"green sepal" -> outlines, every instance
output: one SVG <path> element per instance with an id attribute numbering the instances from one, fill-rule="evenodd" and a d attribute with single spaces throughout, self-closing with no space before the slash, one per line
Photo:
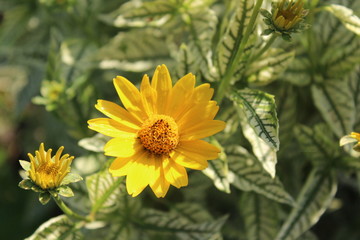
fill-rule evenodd
<path id="1" fill-rule="evenodd" d="M 260 9 L 260 14 L 266 18 L 271 19 L 272 18 L 272 14 L 268 11 L 265 9 Z"/>
<path id="2" fill-rule="evenodd" d="M 262 33 L 261 35 L 269 35 L 273 33 L 275 31 L 272 29 L 265 29 Z"/>
<path id="3" fill-rule="evenodd" d="M 282 37 L 283 40 L 290 42 L 291 40 L 291 35 L 290 34 L 282 33 L 281 37 Z"/>
<path id="4" fill-rule="evenodd" d="M 34 184 L 30 179 L 25 179 L 21 181 L 18 185 L 19 187 L 23 189 L 28 190 L 33 189 L 31 188 L 35 185 Z"/>
<path id="5" fill-rule="evenodd" d="M 64 178 L 61 183 L 60 185 L 62 186 L 72 183 L 77 182 L 83 180 L 83 179 L 79 174 L 73 173 L 68 173 Z"/>
<path id="6" fill-rule="evenodd" d="M 74 195 L 74 194 L 72 190 L 69 186 L 59 186 L 61 187 L 57 188 L 58 194 L 65 197 L 73 197 Z"/>
<path id="7" fill-rule="evenodd" d="M 22 160 L 19 160 L 19 162 L 21 166 L 25 171 L 29 171 L 30 169 L 30 162 Z"/>
<path id="8" fill-rule="evenodd" d="M 43 189 L 34 183 L 33 182 L 33 187 L 32 185 L 31 190 L 35 191 L 33 192 L 37 192 L 41 193 L 45 192 Z"/>
<path id="9" fill-rule="evenodd" d="M 43 192 L 39 194 L 39 201 L 42 202 L 40 203 L 44 205 L 48 203 L 51 197 L 50 193 L 48 192 Z"/>
<path id="10" fill-rule="evenodd" d="M 266 24 L 270 27 L 274 27 L 272 25 L 272 20 L 267 18 L 264 18 L 263 20 L 265 23 Z"/>

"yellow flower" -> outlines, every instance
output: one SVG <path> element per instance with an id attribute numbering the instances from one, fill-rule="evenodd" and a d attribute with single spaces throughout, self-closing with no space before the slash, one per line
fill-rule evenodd
<path id="1" fill-rule="evenodd" d="M 99 99 L 95 107 L 109 118 L 101 118 L 89 120 L 89 128 L 108 136 L 113 137 L 104 147 L 105 155 L 116 157 L 109 169 L 113 176 L 127 176 L 126 183 L 127 190 L 130 195 L 135 196 L 142 192 L 145 187 L 149 185 L 157 197 L 164 197 L 169 189 L 170 184 L 178 188 L 188 185 L 188 177 L 185 167 L 198 170 L 205 169 L 208 165 L 207 160 L 216 159 L 220 150 L 216 147 L 200 139 L 213 135 L 224 129 L 225 125 L 224 121 L 213 120 L 219 108 L 214 101 L 210 100 L 214 92 L 208 83 L 195 87 L 195 76 L 190 73 L 183 77 L 173 86 L 168 70 L 165 65 L 157 67 L 150 83 L 148 76 L 144 74 L 139 91 L 130 81 L 120 75 L 113 79 L 114 86 L 125 108 L 111 102 Z"/>
<path id="2" fill-rule="evenodd" d="M 52 149 L 50 149 L 47 151 L 44 150 L 44 144 L 41 142 L 39 150 L 35 152 L 35 157 L 29 153 L 28 155 L 30 159 L 30 168 L 28 172 L 31 180 L 43 190 L 52 189 L 56 188 L 60 186 L 64 178 L 70 171 L 70 165 L 74 157 L 67 154 L 61 156 L 64 147 L 60 147 L 53 158 L 51 155 Z"/>
<path id="3" fill-rule="evenodd" d="M 342 146 L 351 143 L 356 142 L 358 143 L 354 145 L 353 148 L 355 151 L 360 152 L 360 133 L 352 132 L 350 133 L 352 134 L 344 136 L 340 140 L 340 146 Z"/>
<path id="4" fill-rule="evenodd" d="M 294 3 L 293 4 L 293 0 L 291 0 L 289 4 L 287 0 L 281 0 L 281 1 L 277 3 L 277 7 L 275 9 L 274 13 L 272 14 L 272 18 L 273 22 L 278 29 L 283 30 L 288 30 L 292 28 L 299 23 L 299 22 L 303 20 L 303 17 L 307 15 L 307 11 L 303 9 L 304 2 L 301 0 L 299 0 Z"/>

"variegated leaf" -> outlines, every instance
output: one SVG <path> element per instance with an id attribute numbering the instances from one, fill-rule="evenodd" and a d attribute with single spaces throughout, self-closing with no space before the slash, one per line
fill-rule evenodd
<path id="1" fill-rule="evenodd" d="M 331 173 L 321 170 L 315 169 L 317 170 L 312 171 L 305 184 L 298 198 L 295 206 L 281 228 L 275 240 L 295 240 L 305 232 L 318 221 L 320 217 L 324 212 L 330 203 L 334 196 L 337 188 L 336 175 L 335 173 Z"/>
<path id="2" fill-rule="evenodd" d="M 26 240 L 80 240 L 84 239 L 84 238 L 82 234 L 76 226 L 68 217 L 64 215 L 60 215 L 49 220 L 41 225 L 30 237 L 26 238 Z"/>
<path id="3" fill-rule="evenodd" d="M 320 124 L 322 125 L 317 125 L 312 129 L 304 125 L 300 125 L 295 128 L 295 135 L 303 152 L 304 152 L 308 159 L 312 160 L 315 165 L 323 165 L 330 164 L 331 160 L 336 158 L 340 155 L 338 145 L 332 140 L 332 136 L 331 132 L 329 133 L 327 125 Z"/>
<path id="4" fill-rule="evenodd" d="M 298 86 L 305 86 L 309 84 L 311 80 L 308 70 L 311 66 L 311 64 L 307 56 L 303 57 L 304 56 L 296 56 L 289 64 L 289 65 L 283 77 L 284 80 Z"/>
<path id="5" fill-rule="evenodd" d="M 331 4 L 325 7 L 325 9 L 331 13 L 339 19 L 344 25 L 347 29 L 353 32 L 358 35 L 360 35 L 360 18 L 354 14 L 353 10 L 341 5 L 335 4 Z"/>
<path id="6" fill-rule="evenodd" d="M 209 165 L 207 169 L 203 170 L 203 173 L 210 178 L 213 182 L 216 188 L 227 193 L 230 193 L 230 185 L 228 177 L 228 165 L 226 161 L 222 159 L 217 159 L 215 160 L 208 161 Z"/>
<path id="7" fill-rule="evenodd" d="M 272 149 L 277 150 L 279 149 L 278 128 L 278 121 L 276 111 L 276 107 L 275 103 L 274 96 L 264 92 L 257 90 L 249 89 L 245 89 L 232 93 L 232 99 L 236 105 L 241 107 L 244 111 L 249 124 L 254 130 L 257 136 L 259 136 L 265 143 L 269 145 Z"/>
<path id="8" fill-rule="evenodd" d="M 253 193 L 243 193 L 241 198 L 240 205 L 241 214 L 244 220 L 245 227 L 246 231 L 246 240 L 273 240 L 276 235 L 279 226 L 279 222 L 276 203 L 260 195 Z"/>
<path id="9" fill-rule="evenodd" d="M 143 209 L 142 211 L 141 222 L 138 223 L 147 228 L 161 232 L 170 233 L 169 237 L 176 237 L 176 239 L 182 240 L 195 239 L 193 240 L 214 239 L 221 239 L 220 230 L 228 217 L 223 217 L 216 220 L 212 220 L 204 222 L 199 223 L 195 223 L 187 218 L 182 216 L 177 213 L 172 212 L 172 213 L 161 212 L 156 210 L 150 209 Z"/>
<path id="10" fill-rule="evenodd" d="M 286 69 L 293 59 L 295 55 L 294 51 L 287 52 L 281 49 L 276 48 L 272 48 L 263 54 L 261 58 L 252 63 L 246 70 L 246 74 L 249 84 L 260 85 L 266 85 L 273 81 L 281 75 Z"/>
<path id="11" fill-rule="evenodd" d="M 229 22 L 228 27 L 224 35 L 221 40 L 217 50 L 218 54 L 217 59 L 217 63 L 220 77 L 224 76 L 228 68 L 233 64 L 237 64 L 238 66 L 235 72 L 237 76 L 243 72 L 244 68 L 244 64 L 238 63 L 234 63 L 236 52 L 237 54 L 240 44 L 243 39 L 246 28 L 250 20 L 250 18 L 254 5 L 254 0 L 240 0 L 237 7 L 236 11 Z M 254 44 L 254 36 L 250 37 L 250 38 L 243 54 L 247 55 L 249 51 L 253 48 Z"/>
<path id="12" fill-rule="evenodd" d="M 268 198 L 276 201 L 282 203 L 293 205 L 294 202 L 291 196 L 287 193 L 279 179 L 277 177 L 273 178 L 264 170 L 261 164 L 258 160 L 245 149 L 239 146 L 237 146 L 227 150 L 228 154 L 227 156 L 229 165 L 229 174 L 228 179 L 231 180 L 231 184 L 237 188 L 244 191 L 253 191 L 257 193 L 261 194 Z"/>
<path id="13" fill-rule="evenodd" d="M 313 85 L 311 88 L 314 101 L 315 105 L 321 113 L 323 117 L 335 134 L 339 138 L 351 132 L 353 128 L 355 121 L 355 107 L 353 97 L 348 86 L 347 82 L 343 81 L 334 81 L 327 81 L 326 84 L 318 85 Z"/>
<path id="14" fill-rule="evenodd" d="M 118 177 L 116 178 L 111 175 L 107 169 L 86 177 L 86 183 L 89 193 L 90 200 L 92 204 L 92 208 L 91 211 L 94 212 L 100 211 L 106 213 L 111 212 L 115 210 L 118 204 L 119 198 L 123 195 L 125 191 L 125 187 L 123 184 L 123 177 Z"/>
<path id="15" fill-rule="evenodd" d="M 79 141 L 78 144 L 78 145 L 87 150 L 95 152 L 103 152 L 104 150 L 104 146 L 109 139 L 107 136 L 101 134 L 97 134 L 92 137 L 88 138 L 84 138 Z"/>
<path id="16" fill-rule="evenodd" d="M 360 124 L 360 66 L 358 66 L 346 79 L 346 81 L 348 85 L 352 95 L 353 101 L 355 105 L 356 109 L 355 114 L 355 124 L 354 129 L 358 129 L 358 128 Z"/>

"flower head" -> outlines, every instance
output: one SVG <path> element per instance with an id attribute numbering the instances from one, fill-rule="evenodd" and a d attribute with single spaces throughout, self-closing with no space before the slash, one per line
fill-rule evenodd
<path id="1" fill-rule="evenodd" d="M 170 185 L 179 188 L 188 184 L 186 168 L 201 170 L 208 166 L 207 160 L 215 159 L 220 151 L 218 148 L 200 139 L 213 135 L 225 128 L 225 122 L 213 119 L 219 108 L 214 101 L 210 101 L 213 91 L 207 83 L 194 88 L 195 76 L 190 73 L 183 77 L 173 86 L 168 70 L 165 65 L 157 67 L 150 84 L 148 76 L 144 74 L 139 91 L 130 81 L 123 77 L 117 76 L 113 81 L 118 94 L 125 108 L 109 101 L 99 100 L 94 107 L 110 118 L 100 118 L 89 120 L 89 128 L 108 136 L 113 137 L 104 147 L 105 155 L 116 157 L 109 169 L 113 176 L 127 176 L 126 183 L 127 190 L 130 195 L 135 196 L 142 192 L 145 187 L 149 185 L 157 197 L 165 197 Z"/>
<path id="2" fill-rule="evenodd" d="M 303 8 L 304 4 L 303 0 L 295 0 L 295 3 L 293 0 L 287 1 L 289 0 L 280 0 L 279 2 L 273 3 L 271 13 L 263 9 L 261 10 L 261 14 L 265 17 L 264 21 L 268 26 L 269 28 L 265 30 L 263 34 L 267 35 L 274 32 L 280 33 L 285 40 L 290 40 L 291 38 L 290 34 L 294 32 L 298 32 L 307 28 L 309 26 L 303 23 L 304 19 L 308 12 L 308 11 Z"/>
<path id="3" fill-rule="evenodd" d="M 355 151 L 360 152 L 360 133 L 353 132 L 349 135 L 347 135 L 341 138 L 340 141 L 340 146 L 342 146 L 351 143 L 356 142 L 358 143 L 354 145 L 353 148 Z"/>
<path id="4" fill-rule="evenodd" d="M 76 182 L 82 179 L 79 175 L 70 173 L 70 167 L 71 163 L 74 158 L 73 156 L 69 156 L 69 154 L 61 155 L 63 151 L 64 147 L 60 147 L 56 153 L 55 156 L 51 156 L 52 148 L 45 151 L 43 142 L 41 143 L 38 151 L 35 152 L 35 156 L 29 153 L 30 162 L 26 161 L 20 160 L 20 163 L 29 178 L 24 180 L 20 182 L 19 186 L 27 190 L 30 189 L 41 193 L 40 200 L 44 205 L 50 198 L 49 192 L 56 192 L 64 196 L 69 197 L 74 195 L 71 189 L 65 185 L 72 182 Z"/>

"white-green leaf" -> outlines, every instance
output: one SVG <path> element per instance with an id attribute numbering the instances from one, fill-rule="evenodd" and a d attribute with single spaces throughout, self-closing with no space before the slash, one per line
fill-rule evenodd
<path id="1" fill-rule="evenodd" d="M 150 229 L 159 231 L 160 232 L 170 233 L 170 237 L 175 237 L 176 239 L 183 240 L 194 239 L 192 240 L 215 239 L 219 239 L 220 231 L 221 228 L 226 221 L 227 217 L 223 217 L 216 220 L 212 220 L 198 223 L 188 219 L 181 214 L 174 212 L 169 213 L 165 212 L 161 212 L 156 210 L 150 209 L 143 209 L 142 211 L 141 222 L 138 224 L 145 226 Z"/>
<path id="2" fill-rule="evenodd" d="M 330 203 L 334 196 L 337 188 L 336 175 L 335 173 L 331 173 L 321 170 L 312 171 L 305 184 L 298 198 L 295 206 L 281 228 L 275 240 L 295 240 L 305 232 L 318 221 L 320 217 L 324 212 Z"/>
<path id="3" fill-rule="evenodd" d="M 95 152 L 103 152 L 104 150 L 104 146 L 109 139 L 108 137 L 98 133 L 99 134 L 96 134 L 92 137 L 88 138 L 84 138 L 79 141 L 78 144 L 78 145 L 87 150 Z"/>
<path id="4" fill-rule="evenodd" d="M 297 56 L 293 59 L 294 60 L 290 62 L 288 67 L 284 74 L 283 79 L 288 82 L 289 82 L 294 85 L 301 86 L 305 86 L 309 84 L 311 80 L 308 70 L 311 66 L 311 62 L 309 60 L 307 56 L 306 57 L 302 56 Z"/>
<path id="5" fill-rule="evenodd" d="M 231 19 L 228 25 L 228 27 L 219 44 L 217 52 L 217 63 L 219 70 L 219 74 L 221 77 L 224 76 L 228 68 L 233 64 L 237 64 L 237 68 L 234 75 L 239 75 L 244 69 L 244 64 L 240 63 L 234 63 L 236 52 L 237 54 L 240 44 L 243 39 L 246 28 L 248 25 L 254 5 L 254 0 L 239 0 L 237 6 L 236 10 Z M 245 48 L 246 52 L 253 48 L 254 36 L 252 35 L 249 40 Z"/>
<path id="6" fill-rule="evenodd" d="M 278 202 L 287 204 L 292 205 L 294 204 L 292 197 L 287 193 L 279 179 L 277 177 L 273 178 L 264 170 L 261 164 L 258 160 L 245 149 L 239 146 L 235 146 L 233 149 L 229 149 L 227 157 L 229 166 L 229 175 L 228 179 L 231 180 L 231 184 L 237 188 L 243 191 L 253 191 L 257 193 L 261 194 L 270 199 L 274 200 Z"/>
<path id="7" fill-rule="evenodd" d="M 331 4 L 327 6 L 324 8 L 335 16 L 343 23 L 346 28 L 358 35 L 360 35 L 360 18 L 354 14 L 353 10 L 341 5 L 335 4 Z"/>
<path id="8" fill-rule="evenodd" d="M 230 193 L 230 185 L 228 177 L 228 163 L 221 159 L 215 159 L 217 160 L 212 160 L 208 162 L 209 164 L 208 168 L 207 168 L 202 172 L 207 176 L 213 181 L 216 188 L 227 193 Z"/>
<path id="9" fill-rule="evenodd" d="M 99 211 L 108 213 L 116 209 L 120 196 L 124 193 L 124 186 L 121 186 L 123 182 L 123 177 L 113 177 L 109 172 L 107 168 L 86 178 L 86 185 L 88 189 L 89 193 L 90 200 L 92 204 L 92 212 L 96 212 Z"/>
<path id="10" fill-rule="evenodd" d="M 355 115 L 355 125 L 354 129 L 358 129 L 358 127 L 360 124 L 360 66 L 358 66 L 351 74 L 350 73 L 346 79 L 347 84 L 348 83 L 350 91 L 351 91 L 354 103 L 356 108 Z"/>
<path id="11" fill-rule="evenodd" d="M 75 225 L 68 217 L 64 215 L 60 215 L 49 220 L 41 225 L 30 237 L 26 238 L 26 240 L 79 240 L 84 239 L 82 234 L 78 230 Z"/>
<path id="12" fill-rule="evenodd" d="M 251 193 L 247 192 L 242 194 L 240 204 L 240 208 L 241 214 L 244 220 L 244 225 L 246 232 L 246 240 L 273 240 L 276 235 L 279 226 L 278 211 L 276 203 L 262 196 L 255 193 Z"/>
<path id="13" fill-rule="evenodd" d="M 275 103 L 274 96 L 264 92 L 257 90 L 247 89 L 237 91 L 232 93 L 232 98 L 236 105 L 242 108 L 244 111 L 249 124 L 254 130 L 257 135 L 258 136 L 273 149 L 278 150 L 279 148 L 278 127 L 278 121 L 276 111 L 276 107 Z"/>
<path id="14" fill-rule="evenodd" d="M 249 83 L 260 86 L 262 85 L 266 85 L 275 80 L 283 73 L 294 58 L 296 52 L 292 51 L 284 51 L 283 49 L 275 48 L 271 48 L 263 54 L 261 58 L 252 63 L 246 70 L 245 76 L 246 75 Z"/>
<path id="15" fill-rule="evenodd" d="M 340 80 L 327 81 L 325 84 L 319 85 L 312 85 L 311 89 L 315 105 L 321 113 L 323 117 L 337 137 L 341 137 L 348 134 L 352 131 L 355 120 L 355 107 L 353 97 L 348 86 L 347 82 Z"/>
<path id="16" fill-rule="evenodd" d="M 295 135 L 299 143 L 300 147 L 309 160 L 312 160 L 315 165 L 326 165 L 331 163 L 331 160 L 337 158 L 339 155 L 339 149 L 338 145 L 332 139 L 332 135 L 328 130 L 328 126 L 324 124 L 319 124 L 312 129 L 304 125 L 300 125 L 295 128 Z"/>

